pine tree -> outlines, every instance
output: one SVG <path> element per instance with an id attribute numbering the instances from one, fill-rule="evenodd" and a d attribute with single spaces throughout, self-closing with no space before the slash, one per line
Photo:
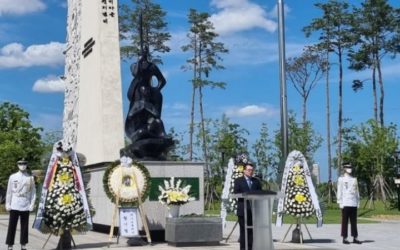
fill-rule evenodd
<path id="1" fill-rule="evenodd" d="M 130 59 L 134 57 L 139 57 L 141 52 L 140 41 L 140 25 L 142 22 L 143 37 L 143 47 L 148 46 L 152 62 L 158 64 L 162 64 L 161 58 L 155 53 L 165 53 L 170 51 L 170 49 L 165 43 L 170 40 L 171 35 L 166 30 L 167 26 L 167 22 L 164 20 L 166 13 L 159 4 L 155 4 L 150 0 L 132 0 L 134 7 L 132 9 L 126 4 L 121 5 L 120 10 L 119 22 L 120 32 L 120 40 L 128 40 L 130 44 L 121 46 L 121 58 Z M 142 21 L 140 20 L 142 15 Z"/>
<path id="2" fill-rule="evenodd" d="M 194 110 L 196 91 L 199 93 L 199 100 L 200 122 L 203 138 L 203 143 L 202 147 L 204 160 L 208 169 L 208 163 L 205 126 L 204 123 L 205 121 L 203 109 L 203 87 L 224 88 L 227 83 L 213 81 L 208 79 L 212 70 L 225 69 L 219 62 L 223 60 L 220 55 L 228 52 L 223 43 L 215 41 L 218 36 L 218 34 L 214 32 L 214 27 L 209 18 L 209 14 L 204 12 L 200 13 L 193 9 L 190 9 L 188 16 L 191 27 L 187 35 L 190 41 L 189 44 L 181 47 L 184 52 L 191 51 L 194 55 L 187 60 L 187 65 L 183 66 L 183 68 L 193 70 L 193 77 L 191 81 L 192 85 L 192 90 L 191 119 L 189 131 L 189 159 L 192 160 L 193 152 L 194 117 Z M 211 172 L 207 169 L 208 174 Z"/>
<path id="3" fill-rule="evenodd" d="M 316 3 L 315 6 L 320 9 L 323 13 L 321 17 L 313 19 L 310 25 L 306 26 L 303 30 L 308 38 L 313 32 L 318 32 L 320 42 L 316 45 L 320 50 L 326 52 L 327 64 L 327 75 L 331 69 L 330 65 L 333 64 L 327 59 L 330 59 L 330 53 L 335 54 L 337 57 L 339 86 L 338 107 L 338 123 L 337 146 L 337 166 L 341 166 L 342 160 L 342 147 L 343 113 L 343 68 L 345 52 L 347 50 L 354 44 L 355 37 L 351 30 L 354 20 L 354 15 L 351 14 L 349 10 L 351 6 L 345 1 L 334 0 L 330 0 L 325 3 Z M 332 177 L 330 163 L 329 165 L 329 179 L 330 183 Z"/>
<path id="4" fill-rule="evenodd" d="M 350 51 L 349 56 L 351 65 L 350 68 L 358 71 L 368 69 L 372 72 L 371 76 L 374 100 L 374 117 L 378 122 L 378 114 L 376 84 L 377 81 L 379 85 L 379 121 L 381 126 L 384 126 L 384 85 L 382 71 L 382 61 L 385 55 L 391 55 L 393 59 L 396 54 L 400 52 L 400 10 L 390 6 L 387 0 L 368 0 L 363 2 L 361 8 L 355 8 L 355 17 L 356 21 L 353 26 L 353 31 L 357 37 L 356 49 Z M 354 90 L 362 89 L 364 81 L 355 80 L 353 86 Z"/>

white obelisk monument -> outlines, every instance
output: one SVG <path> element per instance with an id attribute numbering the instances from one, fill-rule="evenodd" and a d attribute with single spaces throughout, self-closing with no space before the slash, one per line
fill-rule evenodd
<path id="1" fill-rule="evenodd" d="M 117 0 L 68 0 L 67 43 L 66 49 L 65 82 L 66 87 L 65 96 L 63 126 L 63 142 L 64 148 L 72 148 L 77 152 L 84 154 L 87 160 L 86 165 L 114 161 L 120 158 L 119 150 L 124 147 L 124 134 L 122 100 L 119 42 Z"/>

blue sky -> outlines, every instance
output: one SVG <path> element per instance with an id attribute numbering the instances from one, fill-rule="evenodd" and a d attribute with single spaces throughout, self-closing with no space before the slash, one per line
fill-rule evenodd
<path id="1" fill-rule="evenodd" d="M 230 119 L 250 131 L 249 139 L 251 143 L 258 134 L 262 122 L 267 123 L 271 131 L 279 128 L 279 85 L 277 20 L 276 1 L 246 0 L 216 0 L 206 1 L 156 0 L 167 13 L 168 30 L 172 36 L 170 43 L 171 52 L 163 56 L 164 65 L 160 67 L 168 82 L 163 91 L 164 99 L 163 118 L 166 128 L 174 127 L 178 131 L 188 130 L 191 90 L 189 82 L 191 74 L 180 69 L 189 55 L 182 52 L 179 47 L 187 43 L 186 34 L 188 28 L 187 15 L 190 8 L 209 12 L 222 41 L 231 52 L 224 57 L 225 70 L 211 73 L 212 79 L 227 82 L 226 90 L 205 90 L 205 114 L 207 118 L 220 118 L 224 112 Z M 35 125 L 43 127 L 48 131 L 61 130 L 63 106 L 63 83 L 57 77 L 64 74 L 64 59 L 63 55 L 66 33 L 66 1 L 58 0 L 0 0 L 0 102 L 9 101 L 20 105 L 31 114 L 31 119 Z M 299 55 L 304 47 L 315 42 L 315 37 L 306 38 L 300 30 L 313 19 L 320 16 L 321 12 L 313 6 L 315 2 L 326 2 L 310 0 L 304 1 L 286 0 L 286 57 Z M 346 70 L 344 86 L 344 117 L 351 118 L 353 123 L 364 122 L 372 117 L 372 97 L 371 89 L 368 84 L 363 91 L 355 93 L 351 90 L 351 81 L 356 78 L 365 79 L 369 78 L 369 72 L 356 73 Z M 400 90 L 400 59 L 386 60 L 383 65 L 383 73 L 385 84 L 385 121 L 399 124 L 400 104 L 396 100 Z M 316 130 L 325 138 L 325 106 L 324 85 L 321 81 L 312 92 L 308 104 L 308 117 L 313 123 Z M 336 72 L 333 67 L 331 88 L 332 130 L 336 134 L 338 105 L 336 97 L 338 90 Z M 128 103 L 126 95 L 131 79 L 129 68 L 130 62 L 122 62 L 122 74 L 124 113 L 127 113 Z M 288 81 L 288 108 L 300 114 L 301 108 L 300 97 Z M 315 156 L 316 162 L 320 163 L 322 179 L 327 180 L 326 146 L 324 142 L 322 147 Z M 391 5 L 400 8 L 400 1 L 390 0 Z M 119 3 L 129 3 L 129 0 L 120 0 Z M 353 0 L 352 3 L 357 4 L 361 1 Z"/>

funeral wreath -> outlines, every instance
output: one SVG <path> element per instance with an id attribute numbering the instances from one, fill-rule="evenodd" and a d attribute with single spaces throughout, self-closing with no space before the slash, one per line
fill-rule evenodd
<path id="1" fill-rule="evenodd" d="M 286 213 L 292 215 L 296 217 L 308 217 L 312 215 L 315 210 L 313 205 L 309 188 L 307 184 L 304 168 L 301 164 L 297 163 L 289 170 L 287 185 L 285 195 L 284 209 Z"/>

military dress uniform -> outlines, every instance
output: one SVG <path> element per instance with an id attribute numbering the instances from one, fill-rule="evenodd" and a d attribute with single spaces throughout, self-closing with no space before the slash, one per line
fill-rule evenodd
<path id="1" fill-rule="evenodd" d="M 351 236 L 353 236 L 355 240 L 353 241 L 356 243 L 358 235 L 357 224 L 357 209 L 359 206 L 360 198 L 357 179 L 349 174 L 345 174 L 344 176 L 338 178 L 337 195 L 337 202 L 342 210 L 341 237 L 342 235 L 344 243 L 348 244 L 346 239 L 348 236 L 348 222 L 350 219 L 351 227 Z"/>
<path id="2" fill-rule="evenodd" d="M 19 171 L 16 173 L 12 174 L 9 178 L 6 197 L 6 210 L 10 212 L 8 231 L 6 240 L 6 244 L 10 246 L 14 245 L 15 236 L 18 219 L 20 218 L 21 229 L 20 242 L 22 246 L 28 243 L 28 235 L 29 213 L 31 211 L 33 211 L 36 195 L 36 190 L 34 180 L 32 176 L 25 171 Z"/>

